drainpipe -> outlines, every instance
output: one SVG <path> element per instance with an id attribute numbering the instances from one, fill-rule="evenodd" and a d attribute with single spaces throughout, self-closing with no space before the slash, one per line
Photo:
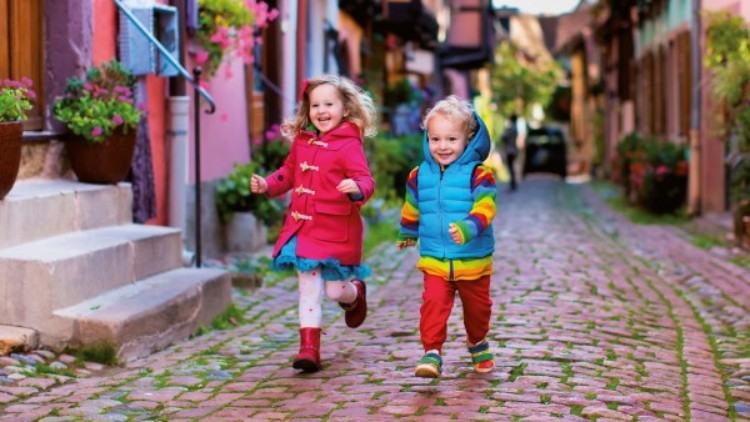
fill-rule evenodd
<path id="1" fill-rule="evenodd" d="M 189 151 L 188 147 L 190 118 L 189 113 L 190 105 L 185 78 L 181 76 L 170 78 L 169 83 L 167 135 L 170 154 L 167 161 L 169 166 L 168 193 L 168 222 L 169 226 L 181 229 L 183 233 L 183 242 L 186 237 L 187 227 L 186 205 L 187 201 L 187 187 L 189 183 Z M 170 3 L 178 9 L 180 38 L 179 61 L 184 64 L 186 58 L 187 30 L 186 26 L 187 18 L 187 2 L 192 0 L 170 0 Z M 182 253 L 184 265 L 191 264 L 194 254 L 184 249 Z M 194 1 L 193 7 L 197 6 L 197 0 Z"/>
<path id="2" fill-rule="evenodd" d="M 690 156 L 688 182 L 688 214 L 697 216 L 701 211 L 701 179 L 702 175 L 701 168 L 701 122 L 702 92 L 701 77 L 702 65 L 701 60 L 702 56 L 700 42 L 702 37 L 701 4 L 701 0 L 692 0 L 692 14 L 693 22 L 691 33 L 691 84 L 693 88 L 691 100 L 690 151 Z"/>
<path id="3" fill-rule="evenodd" d="M 297 41 L 296 34 L 292 29 L 297 27 L 297 8 L 295 2 L 280 2 L 279 7 L 282 18 L 280 27 L 282 52 L 282 65 L 280 66 L 281 78 L 281 86 L 283 90 L 283 99 L 281 102 L 281 116 L 290 116 L 294 114 L 295 103 L 298 97 L 296 82 L 296 61 Z"/>
<path id="4" fill-rule="evenodd" d="M 188 182 L 188 135 L 190 102 L 188 96 L 170 96 L 168 100 L 169 120 L 167 133 L 170 145 L 169 174 L 169 225 L 186 231 L 186 186 Z"/>

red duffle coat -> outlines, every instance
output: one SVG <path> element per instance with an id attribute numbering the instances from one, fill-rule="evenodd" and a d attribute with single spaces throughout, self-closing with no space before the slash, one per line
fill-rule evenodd
<path id="1" fill-rule="evenodd" d="M 375 184 L 365 157 L 362 138 L 358 128 L 353 124 L 345 122 L 319 138 L 314 132 L 303 131 L 294 139 L 289 155 L 282 166 L 266 178 L 269 197 L 281 195 L 291 190 L 291 202 L 272 256 L 277 257 L 281 249 L 293 235 L 297 235 L 297 256 L 317 260 L 333 258 L 343 265 L 360 265 L 362 257 L 363 227 L 360 210 L 363 205 L 374 193 Z M 362 199 L 352 201 L 347 194 L 339 192 L 336 188 L 343 179 L 353 179 L 361 191 Z"/>

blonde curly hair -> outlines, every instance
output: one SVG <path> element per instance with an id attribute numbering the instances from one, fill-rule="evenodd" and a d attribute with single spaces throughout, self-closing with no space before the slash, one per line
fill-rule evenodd
<path id="1" fill-rule="evenodd" d="M 294 116 L 284 121 L 281 126 L 281 131 L 284 136 L 292 139 L 310 124 L 309 113 L 310 104 L 309 95 L 312 90 L 324 84 L 329 84 L 336 87 L 342 99 L 345 113 L 344 121 L 352 123 L 358 127 L 362 136 L 369 137 L 373 136 L 377 133 L 376 120 L 376 111 L 374 102 L 368 93 L 364 91 L 351 80 L 343 76 L 331 75 L 322 75 L 317 77 L 309 79 L 300 96 L 300 101 Z"/>
<path id="2" fill-rule="evenodd" d="M 428 110 L 422 122 L 422 129 L 427 130 L 428 125 L 430 120 L 438 115 L 456 120 L 464 125 L 467 140 L 471 139 L 478 129 L 479 124 L 474 117 L 474 108 L 468 101 L 462 100 L 458 97 L 454 95 L 450 95 L 442 100 L 438 101 L 433 107 Z"/>

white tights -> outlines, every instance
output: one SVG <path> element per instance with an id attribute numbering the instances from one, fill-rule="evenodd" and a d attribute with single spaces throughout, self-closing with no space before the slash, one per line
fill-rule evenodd
<path id="1" fill-rule="evenodd" d="M 324 285 L 326 295 L 332 300 L 342 303 L 353 303 L 357 296 L 357 290 L 354 284 L 348 281 L 323 281 L 319 267 L 309 272 L 298 272 L 299 298 L 299 312 L 300 328 L 306 328 L 310 327 L 317 328 L 321 327 L 322 317 L 322 304 Z"/>

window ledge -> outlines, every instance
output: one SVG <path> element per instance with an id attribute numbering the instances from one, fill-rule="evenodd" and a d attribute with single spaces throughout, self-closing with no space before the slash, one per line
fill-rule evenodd
<path id="1" fill-rule="evenodd" d="M 24 131 L 22 137 L 24 143 L 39 143 L 48 142 L 52 140 L 59 139 L 66 132 L 50 131 Z"/>

